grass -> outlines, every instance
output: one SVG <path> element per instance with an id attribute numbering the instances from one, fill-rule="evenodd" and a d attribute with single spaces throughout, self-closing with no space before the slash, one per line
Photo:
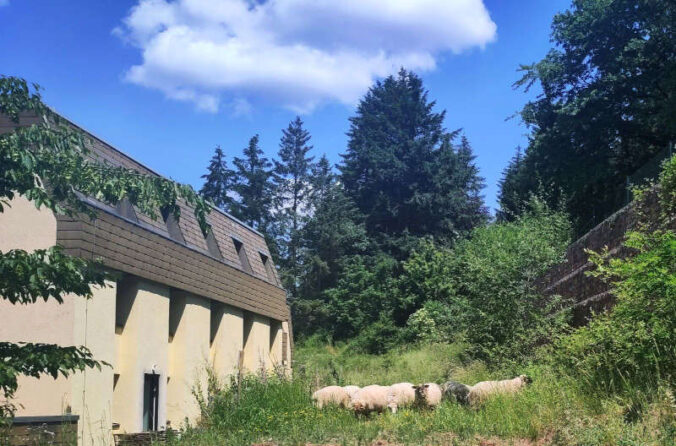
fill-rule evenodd
<path id="1" fill-rule="evenodd" d="M 337 408 L 318 410 L 313 407 L 310 395 L 317 386 L 329 384 L 358 384 L 435 381 L 441 382 L 450 378 L 471 384 L 479 380 L 511 377 L 513 372 L 491 372 L 481 363 L 469 361 L 461 344 L 438 344 L 398 350 L 379 356 L 351 353 L 348 346 L 309 345 L 297 348 L 294 380 L 269 379 L 266 383 L 252 376 L 244 380 L 240 399 L 233 387 L 227 386 L 215 395 L 199 427 L 188 429 L 175 443 L 183 445 L 320 444 L 370 444 L 376 440 L 393 444 L 486 444 L 673 445 L 676 432 L 674 413 L 676 406 L 672 393 L 663 387 L 653 395 L 637 393 L 623 397 L 590 394 L 571 377 L 556 376 L 543 366 L 524 367 L 522 371 L 534 377 L 534 384 L 518 395 L 496 397 L 476 410 L 447 402 L 434 411 L 402 410 L 395 415 L 388 413 L 357 418 L 349 411 Z"/>

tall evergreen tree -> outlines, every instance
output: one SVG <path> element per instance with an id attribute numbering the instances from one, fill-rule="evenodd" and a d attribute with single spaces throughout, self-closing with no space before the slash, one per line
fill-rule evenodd
<path id="1" fill-rule="evenodd" d="M 300 231 L 308 211 L 310 194 L 312 190 L 310 181 L 312 164 L 314 157 L 308 156 L 312 146 L 308 144 L 311 138 L 309 132 L 303 128 L 303 121 L 297 116 L 282 133 L 278 155 L 279 160 L 275 160 L 274 179 L 276 187 L 276 206 L 277 210 L 275 217 L 281 229 L 281 236 L 278 240 L 280 247 L 280 265 L 282 272 L 282 281 L 287 291 L 294 297 L 297 293 L 297 284 L 300 272 Z"/>
<path id="2" fill-rule="evenodd" d="M 255 135 L 250 140 L 248 146 L 244 149 L 242 158 L 235 157 L 233 161 L 236 169 L 232 189 L 238 196 L 238 200 L 233 203 L 231 210 L 234 216 L 258 230 L 265 232 L 270 221 L 270 212 L 272 204 L 274 186 L 272 182 L 272 163 L 263 155 L 263 151 L 259 147 L 259 136 Z"/>
<path id="3" fill-rule="evenodd" d="M 227 194 L 231 190 L 234 174 L 234 172 L 228 168 L 225 156 L 220 146 L 217 146 L 208 166 L 206 174 L 201 176 L 205 180 L 204 184 L 200 190 L 200 194 L 205 198 L 211 201 L 214 205 L 223 210 L 230 211 L 233 201 L 232 197 Z"/>
<path id="4" fill-rule="evenodd" d="M 359 104 L 356 115 L 350 119 L 349 144 L 341 166 L 341 179 L 347 194 L 365 216 L 367 230 L 372 237 L 379 238 L 384 249 L 399 258 L 405 258 L 418 237 L 430 235 L 440 237 L 464 233 L 485 219 L 486 213 L 478 193 L 482 185 L 467 144 L 462 153 L 454 149 L 451 142 L 460 132 L 449 133 L 442 127 L 446 111 L 434 112 L 435 102 L 428 100 L 428 93 L 417 75 L 402 69 L 397 76 L 391 76 L 373 86 Z"/>

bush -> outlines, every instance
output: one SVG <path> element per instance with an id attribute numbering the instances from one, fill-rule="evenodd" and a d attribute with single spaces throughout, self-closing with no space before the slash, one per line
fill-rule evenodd
<path id="1" fill-rule="evenodd" d="M 433 338 L 465 335 L 475 355 L 485 359 L 515 358 L 530 353 L 532 347 L 548 339 L 565 321 L 566 314 L 560 311 L 563 304 L 556 298 L 545 300 L 537 293 L 536 280 L 551 266 L 561 261 L 570 239 L 570 225 L 565 215 L 551 211 L 535 197 L 529 204 L 529 211 L 514 222 L 494 224 L 474 230 L 468 239 L 460 241 L 451 249 L 440 248 L 429 242 L 423 243 L 404 265 L 404 273 L 398 283 L 400 295 L 398 311 L 413 313 L 408 320 L 409 328 L 416 338 Z"/>
<path id="2" fill-rule="evenodd" d="M 659 380 L 666 380 L 674 384 L 676 377 L 676 286 L 676 234 L 667 228 L 676 205 L 676 156 L 665 163 L 656 189 L 660 213 L 648 212 L 639 214 L 641 218 L 651 216 L 658 221 L 640 221 L 637 230 L 628 233 L 624 245 L 633 254 L 625 259 L 612 258 L 607 250 L 600 253 L 590 252 L 590 259 L 597 269 L 589 274 L 610 282 L 617 301 L 612 310 L 594 317 L 588 326 L 579 329 L 558 341 L 554 355 L 556 361 L 566 369 L 581 376 L 588 384 L 601 387 L 608 391 L 618 391 L 633 387 L 653 387 Z M 637 193 L 638 209 L 642 208 L 648 199 L 646 189 Z"/>

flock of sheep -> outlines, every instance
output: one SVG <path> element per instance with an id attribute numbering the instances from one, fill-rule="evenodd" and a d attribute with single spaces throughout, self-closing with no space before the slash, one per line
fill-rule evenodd
<path id="1" fill-rule="evenodd" d="M 435 408 L 445 399 L 462 404 L 474 406 L 482 402 L 492 395 L 500 393 L 516 393 L 530 383 L 531 379 L 525 375 L 521 375 L 513 379 L 498 381 L 484 381 L 471 386 L 456 382 L 450 381 L 440 386 L 435 383 L 427 383 L 416 385 L 409 383 L 398 383 L 390 386 L 370 385 L 362 388 L 355 386 L 330 386 L 322 388 L 313 393 L 312 398 L 318 408 L 334 405 L 352 410 L 357 414 L 366 414 L 372 412 L 383 412 L 388 409 L 396 414 L 398 408 L 406 407 Z"/>

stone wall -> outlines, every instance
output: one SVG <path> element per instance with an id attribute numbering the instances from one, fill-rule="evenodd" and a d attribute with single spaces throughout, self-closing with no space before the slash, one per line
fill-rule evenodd
<path id="1" fill-rule="evenodd" d="M 622 245 L 626 231 L 636 224 L 636 212 L 632 203 L 612 215 L 569 246 L 566 252 L 566 260 L 548 271 L 540 280 L 540 290 L 545 295 L 559 295 L 573 301 L 573 324 L 577 326 L 585 324 L 592 311 L 599 312 L 613 305 L 614 299 L 608 284 L 597 278 L 591 277 L 585 274 L 594 266 L 588 259 L 587 249 L 599 251 L 607 247 L 613 256 L 622 256 L 627 254 L 626 249 Z"/>
<path id="2" fill-rule="evenodd" d="M 600 251 L 607 247 L 612 257 L 625 257 L 631 253 L 626 247 L 622 246 L 627 231 L 635 227 L 637 223 L 637 205 L 633 202 L 606 219 L 568 247 L 565 261 L 549 270 L 539 281 L 540 292 L 546 296 L 558 295 L 571 300 L 573 309 L 573 325 L 577 326 L 586 324 L 592 312 L 601 312 L 614 304 L 614 298 L 609 284 L 585 274 L 593 268 L 586 250 Z M 646 201 L 642 212 L 648 214 L 648 220 L 657 222 L 657 215 L 660 210 L 655 189 L 646 196 Z M 676 230 L 676 219 L 672 219 L 668 226 Z"/>

